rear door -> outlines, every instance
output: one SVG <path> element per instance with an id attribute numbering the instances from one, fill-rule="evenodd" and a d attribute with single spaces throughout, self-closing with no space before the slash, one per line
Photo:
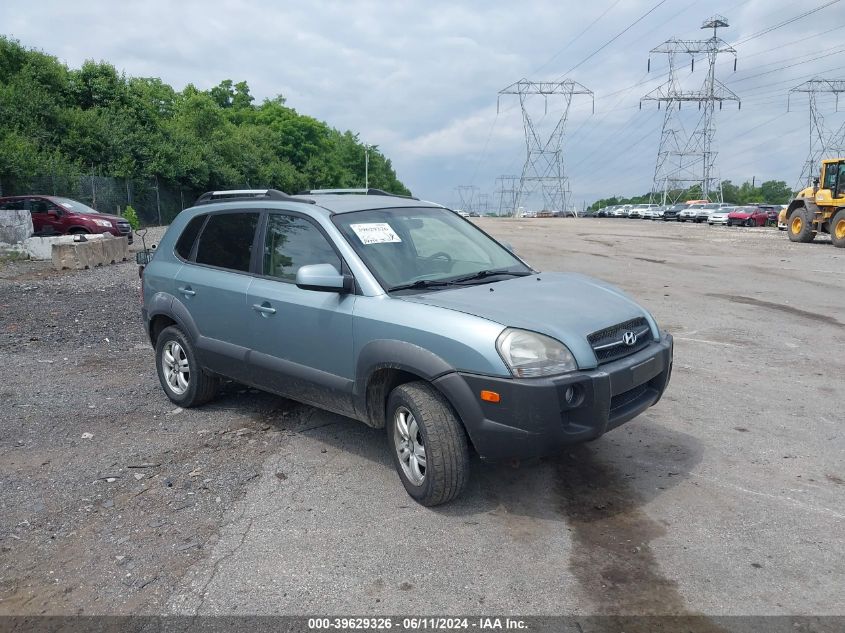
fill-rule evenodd
<path id="1" fill-rule="evenodd" d="M 270 211 L 267 215 L 262 244 L 259 272 L 249 289 L 242 319 L 251 341 L 249 361 L 253 383 L 275 392 L 345 414 L 354 414 L 352 391 L 354 380 L 352 324 L 355 295 L 301 289 L 295 285 L 296 274 L 301 266 L 315 264 L 330 264 L 342 273 L 345 265 L 327 237 L 315 221 L 305 216 L 291 212 Z"/>
<path id="2" fill-rule="evenodd" d="M 245 320 L 247 290 L 253 278 L 250 273 L 261 212 L 257 211 L 224 211 L 210 214 L 190 255 L 176 275 L 175 300 L 183 306 L 194 323 L 198 333 L 195 343 L 203 365 L 216 372 L 234 379 L 245 379 L 250 326 Z"/>

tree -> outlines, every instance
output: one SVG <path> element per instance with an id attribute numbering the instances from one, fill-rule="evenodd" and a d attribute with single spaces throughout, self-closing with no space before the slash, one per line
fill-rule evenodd
<path id="1" fill-rule="evenodd" d="M 79 174 L 94 171 L 101 175 L 127 179 L 152 178 L 192 190 L 244 187 L 277 188 L 292 192 L 307 187 L 358 187 L 364 184 L 364 146 L 353 131 L 341 132 L 320 121 L 288 107 L 282 94 L 256 105 L 247 82 L 225 79 L 206 92 L 189 83 L 180 93 L 157 78 L 126 77 L 107 62 L 86 61 L 79 69 L 70 69 L 51 56 L 21 46 L 19 42 L 0 36 L 0 177 L 5 193 L 31 193 L 36 179 L 42 175 L 77 182 Z M 370 185 L 405 195 L 411 193 L 398 179 L 391 163 L 376 147 L 370 150 Z"/>

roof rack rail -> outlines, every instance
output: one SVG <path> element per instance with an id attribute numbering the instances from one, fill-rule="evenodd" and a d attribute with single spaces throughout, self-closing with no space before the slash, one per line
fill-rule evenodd
<path id="1" fill-rule="evenodd" d="M 344 195 L 348 194 L 369 195 L 385 196 L 416 200 L 419 199 L 412 196 L 397 194 L 374 188 L 335 188 L 333 189 L 316 189 L 300 191 L 296 195 L 312 195 L 327 194 Z"/>
<path id="2" fill-rule="evenodd" d="M 282 191 L 275 189 L 241 189 L 239 190 L 222 190 L 205 192 L 197 198 L 195 205 L 208 204 L 218 202 L 241 200 L 283 200 L 299 202 L 313 203 L 315 201 L 292 196 Z"/>

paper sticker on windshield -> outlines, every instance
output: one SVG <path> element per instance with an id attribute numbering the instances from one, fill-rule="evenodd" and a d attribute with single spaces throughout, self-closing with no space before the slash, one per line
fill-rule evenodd
<path id="1" fill-rule="evenodd" d="M 401 239 L 387 223 L 360 223 L 349 225 L 364 245 L 378 244 L 383 243 L 398 243 L 402 241 Z"/>
<path id="2" fill-rule="evenodd" d="M 59 204 L 64 207 L 70 209 L 72 209 L 73 208 L 71 204 L 66 202 L 60 202 Z"/>

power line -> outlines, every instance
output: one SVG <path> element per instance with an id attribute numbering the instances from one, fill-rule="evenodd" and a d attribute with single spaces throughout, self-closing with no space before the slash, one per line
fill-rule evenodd
<path id="1" fill-rule="evenodd" d="M 738 83 L 783 70 L 828 57 L 845 52 L 845 47 L 844 47 L 832 52 L 799 62 L 783 66 L 746 77 L 728 82 L 732 84 Z"/>
<path id="2" fill-rule="evenodd" d="M 565 46 L 556 52 L 545 62 L 530 73 L 532 76 L 547 66 L 579 39 L 621 2 L 621 0 L 616 0 L 613 4 L 606 9 L 574 38 L 568 42 Z"/>
<path id="3" fill-rule="evenodd" d="M 586 57 L 565 72 L 561 76 L 562 78 L 578 68 L 628 31 L 666 2 L 668 0 L 660 0 L 659 2 L 620 32 Z"/>
<path id="4" fill-rule="evenodd" d="M 764 29 L 744 39 L 734 43 L 734 46 L 737 46 L 759 37 L 808 16 L 834 4 L 837 4 L 841 0 L 831 0 L 831 1 L 803 13 L 799 15 L 772 26 Z"/>

